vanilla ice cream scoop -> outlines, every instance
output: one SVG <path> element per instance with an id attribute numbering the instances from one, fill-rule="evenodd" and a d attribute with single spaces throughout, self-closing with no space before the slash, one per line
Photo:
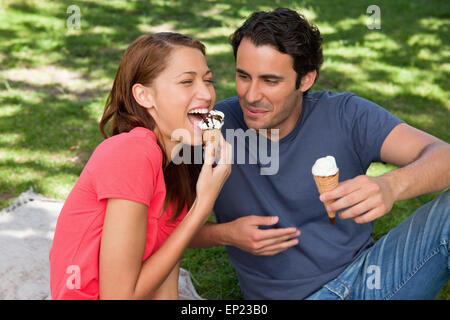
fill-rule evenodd
<path id="1" fill-rule="evenodd" d="M 334 156 L 327 156 L 322 158 L 317 159 L 312 168 L 313 177 L 319 192 L 321 194 L 331 191 L 337 187 L 339 182 L 339 170 L 336 163 Z M 328 201 L 324 203 L 328 216 L 330 223 L 334 225 L 336 222 L 336 211 L 328 211 L 327 206 L 334 201 Z"/>
<path id="2" fill-rule="evenodd" d="M 322 177 L 335 175 L 339 170 L 336 163 L 335 158 L 332 156 L 328 156 L 317 159 L 312 168 L 312 174 L 315 176 L 320 176 Z"/>
<path id="3" fill-rule="evenodd" d="M 211 110 L 210 112 L 204 115 L 202 115 L 202 119 L 198 124 L 199 128 L 202 130 L 206 130 L 221 129 L 223 125 L 225 116 L 223 112 L 216 110 Z"/>

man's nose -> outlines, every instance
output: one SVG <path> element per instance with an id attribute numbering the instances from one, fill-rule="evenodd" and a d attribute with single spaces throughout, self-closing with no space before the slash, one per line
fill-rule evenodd
<path id="1" fill-rule="evenodd" d="M 260 101 L 262 97 L 262 95 L 257 81 L 252 81 L 252 82 L 249 87 L 247 92 L 246 97 L 247 102 L 251 104 Z"/>

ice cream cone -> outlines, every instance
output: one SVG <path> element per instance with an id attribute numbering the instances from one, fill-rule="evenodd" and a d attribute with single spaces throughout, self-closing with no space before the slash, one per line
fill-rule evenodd
<path id="1" fill-rule="evenodd" d="M 221 134 L 221 130 L 219 129 L 211 129 L 207 130 L 203 130 L 203 141 L 205 144 L 212 143 L 214 147 L 214 151 L 213 156 L 215 156 L 216 150 L 218 150 Z"/>
<path id="2" fill-rule="evenodd" d="M 336 188 L 338 184 L 339 171 L 335 174 L 330 176 L 319 176 L 313 175 L 316 185 L 320 194 L 330 191 Z M 335 212 L 329 212 L 327 209 L 327 213 L 331 224 L 335 224 Z M 324 203 L 325 207 L 333 202 L 334 201 L 328 201 Z"/>

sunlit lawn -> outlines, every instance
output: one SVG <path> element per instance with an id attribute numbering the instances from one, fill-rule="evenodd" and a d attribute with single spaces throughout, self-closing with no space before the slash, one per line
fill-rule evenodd
<path id="1" fill-rule="evenodd" d="M 170 30 L 186 33 L 204 42 L 207 48 L 208 62 L 217 80 L 216 91 L 218 100 L 234 95 L 234 60 L 227 38 L 252 11 L 287 7 L 300 10 L 320 28 L 323 36 L 325 62 L 315 90 L 351 91 L 379 104 L 411 125 L 430 133 L 445 141 L 450 141 L 449 119 L 450 99 L 449 91 L 450 53 L 449 47 L 450 3 L 446 1 L 376 1 L 381 10 L 381 30 L 369 30 L 366 26 L 368 15 L 365 10 L 374 1 L 328 1 L 320 0 L 292 1 L 67 1 L 14 1 L 2 0 L 0 7 L 0 208 L 7 206 L 13 199 L 30 187 L 48 197 L 65 199 L 93 150 L 102 140 L 98 130 L 98 121 L 123 52 L 132 41 L 143 33 Z M 194 283 L 200 294 L 209 299 L 242 299 L 235 273 L 226 256 L 224 248 L 216 248 L 186 251 L 181 266 L 191 271 Z M 374 239 L 378 239 L 398 224 L 420 206 L 434 198 L 436 194 L 397 203 L 390 214 L 375 223 Z M 66 28 L 67 9 L 72 4 L 78 5 L 81 11 L 81 29 Z M 378 175 L 395 168 L 381 163 L 372 165 L 367 174 Z M 450 299 L 449 285 L 439 294 L 440 299 Z"/>

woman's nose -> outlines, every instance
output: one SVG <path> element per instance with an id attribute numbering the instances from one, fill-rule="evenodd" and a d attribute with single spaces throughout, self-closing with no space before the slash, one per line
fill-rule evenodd
<path id="1" fill-rule="evenodd" d="M 197 98 L 198 98 L 202 100 L 206 100 L 210 101 L 212 98 L 212 90 L 214 90 L 213 87 L 211 91 L 211 84 L 207 84 L 202 81 L 197 88 L 197 94 L 196 92 Z"/>

